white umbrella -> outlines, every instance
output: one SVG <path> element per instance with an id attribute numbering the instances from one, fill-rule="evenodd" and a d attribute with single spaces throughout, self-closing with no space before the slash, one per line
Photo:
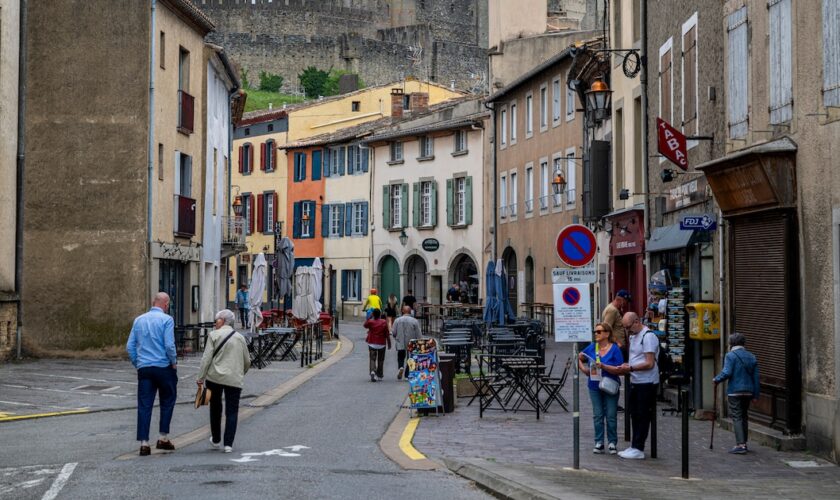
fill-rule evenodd
<path id="1" fill-rule="evenodd" d="M 320 310 L 320 305 L 315 298 L 315 268 L 302 266 L 297 268 L 295 275 L 295 294 L 292 307 L 292 311 L 294 316 L 299 319 L 303 319 L 310 323 L 318 321 L 318 313 Z"/>
<path id="2" fill-rule="evenodd" d="M 265 257 L 263 253 L 259 253 L 255 259 L 252 270 L 251 285 L 249 292 L 249 316 L 252 333 L 262 323 L 263 319 L 261 310 L 262 298 L 266 283 L 267 265 Z"/>
<path id="3" fill-rule="evenodd" d="M 316 301 L 317 311 L 320 312 L 322 304 L 321 301 L 322 291 L 322 287 L 323 267 L 320 258 L 315 257 L 312 268 L 314 272 L 313 275 L 315 280 L 313 289 L 313 293 L 315 301 Z"/>

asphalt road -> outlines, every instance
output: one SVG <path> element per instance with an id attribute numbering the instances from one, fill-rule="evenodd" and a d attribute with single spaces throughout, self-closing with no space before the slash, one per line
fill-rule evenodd
<path id="1" fill-rule="evenodd" d="M 490 498 L 470 483 L 446 471 L 404 471 L 384 456 L 377 443 L 399 410 L 407 392 L 405 382 L 396 380 L 396 353 L 389 350 L 386 362 L 386 381 L 370 383 L 367 367 L 367 351 L 360 326 L 342 325 L 341 331 L 355 342 L 355 349 L 348 356 L 272 405 L 240 423 L 232 454 L 209 450 L 206 440 L 168 454 L 122 459 L 116 457 L 138 450 L 134 440 L 136 411 L 128 409 L 0 423 L 0 498 L 30 499 L 47 498 L 203 498 L 305 498 L 380 499 L 419 495 L 435 498 Z M 208 423 L 206 410 L 178 404 L 173 422 L 173 436 L 190 431 Z M 152 420 L 152 439 L 156 439 L 157 412 Z"/>

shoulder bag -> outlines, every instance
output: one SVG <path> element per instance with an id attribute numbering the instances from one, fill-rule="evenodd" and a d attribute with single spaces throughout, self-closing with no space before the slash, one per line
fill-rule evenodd
<path id="1" fill-rule="evenodd" d="M 212 396 L 212 392 L 206 385 L 206 380 L 205 383 L 198 387 L 196 392 L 194 406 L 197 408 L 208 404 Z M 223 340 L 215 349 L 211 358 L 211 363 L 220 350 L 224 345 L 236 332 L 234 330 L 226 337 Z"/>

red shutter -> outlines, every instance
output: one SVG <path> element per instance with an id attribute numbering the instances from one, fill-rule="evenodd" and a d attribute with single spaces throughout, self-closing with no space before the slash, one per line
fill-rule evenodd
<path id="1" fill-rule="evenodd" d="M 265 159 L 266 155 L 266 143 L 261 143 L 261 155 L 260 170 L 265 171 L 266 169 L 266 163 Z"/>
<path id="2" fill-rule="evenodd" d="M 249 144 L 249 148 L 248 163 L 249 163 L 248 168 L 248 173 L 253 172 L 253 158 L 254 160 L 253 146 Z"/>
<path id="3" fill-rule="evenodd" d="M 272 171 L 276 171 L 276 167 L 277 147 L 276 149 L 275 144 L 273 141 L 269 143 L 272 149 L 270 159 L 271 157 L 271 164 L 270 166 Z"/>
<path id="4" fill-rule="evenodd" d="M 251 234 L 255 233 L 254 216 L 254 196 L 249 194 L 248 199 L 249 208 L 248 213 L 248 218 L 249 218 L 248 222 Z"/>
<path id="5" fill-rule="evenodd" d="M 278 195 L 276 192 L 272 194 L 273 198 L 273 217 L 272 219 L 275 223 L 276 224 L 278 220 Z M 275 228 L 271 228 L 272 230 Z"/>
<path id="6" fill-rule="evenodd" d="M 239 146 L 239 161 L 238 170 L 240 174 L 244 173 L 243 156 L 244 158 L 244 148 L 243 146 Z"/>
<path id="7" fill-rule="evenodd" d="M 257 194 L 257 232 L 264 232 L 264 194 Z"/>

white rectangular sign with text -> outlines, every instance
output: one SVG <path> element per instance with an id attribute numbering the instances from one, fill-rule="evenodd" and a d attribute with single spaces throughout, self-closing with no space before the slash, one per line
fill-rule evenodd
<path id="1" fill-rule="evenodd" d="M 589 284 L 553 284 L 554 306 L 554 329 L 556 342 L 582 342 L 591 340 L 592 318 Z"/>

